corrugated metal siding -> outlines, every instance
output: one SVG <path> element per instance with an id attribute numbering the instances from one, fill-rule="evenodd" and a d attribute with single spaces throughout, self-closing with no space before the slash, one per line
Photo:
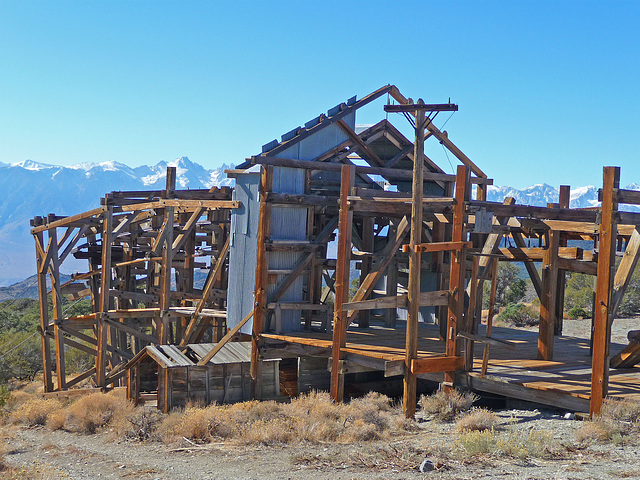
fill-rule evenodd
<path id="1" fill-rule="evenodd" d="M 254 297 L 259 209 L 258 195 L 259 173 L 246 173 L 238 176 L 234 193 L 234 199 L 242 202 L 242 208 L 232 211 L 231 222 L 231 232 L 229 282 L 227 305 L 227 323 L 229 328 L 234 328 L 254 307 Z M 278 155 L 279 157 L 303 160 L 311 160 L 345 142 L 349 138 L 337 125 L 333 124 L 302 140 Z M 307 240 L 307 207 L 272 207 L 271 241 L 294 241 Z M 275 166 L 272 191 L 276 193 L 304 194 L 304 170 Z M 302 254 L 295 252 L 268 252 L 268 264 L 270 269 L 292 269 L 301 258 Z M 282 332 L 302 330 L 300 310 L 282 310 Z M 286 302 L 297 302 L 303 299 L 304 278 L 299 277 L 289 288 L 279 301 Z M 355 129 L 355 112 L 342 118 L 351 128 Z M 250 334 L 252 329 L 252 322 L 248 322 L 240 332 Z M 268 294 L 272 294 L 277 284 L 268 286 Z M 284 279 L 285 275 L 279 275 L 277 281 Z M 268 150 L 277 144 L 272 142 Z M 287 138 L 294 132 L 284 134 Z"/>
<path id="2" fill-rule="evenodd" d="M 258 171 L 254 173 L 246 173 L 238 176 L 233 194 L 233 199 L 241 202 L 241 206 L 238 210 L 234 210 L 231 216 L 231 233 L 227 303 L 227 322 L 228 328 L 232 328 L 240 322 L 254 308 L 254 296 L 256 265 L 258 223 L 259 219 L 259 187 L 260 175 Z M 241 332 L 247 334 L 252 334 L 252 320 L 242 327 Z"/>

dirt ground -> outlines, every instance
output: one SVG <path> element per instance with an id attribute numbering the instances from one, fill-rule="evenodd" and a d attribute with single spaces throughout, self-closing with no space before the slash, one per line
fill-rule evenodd
<path id="1" fill-rule="evenodd" d="M 445 479 L 579 479 L 640 478 L 640 439 L 628 438 L 618 442 L 596 443 L 579 443 L 574 434 L 584 423 L 561 411 L 507 409 L 494 412 L 500 417 L 497 432 L 523 444 L 537 432 L 547 432 L 542 453 L 521 458 L 510 456 L 468 455 L 453 425 L 427 419 L 417 422 L 417 430 L 388 440 L 339 445 L 333 444 L 301 444 L 282 446 L 244 446 L 222 443 L 196 445 L 185 439 L 169 446 L 159 442 L 141 442 L 118 440 L 108 430 L 92 436 L 50 430 L 45 427 L 29 428 L 5 426 L 0 430 L 5 448 L 4 463 L 17 467 L 30 467 L 46 479 L 140 479 L 161 480 L 256 479 L 262 480 L 281 479 L 405 479 L 422 478 Z M 637 328 L 638 319 L 616 321 L 613 336 L 614 342 L 626 344 L 626 331 Z M 591 322 L 565 320 L 565 334 L 583 337 Z M 424 473 L 420 471 L 420 465 L 427 460 Z"/>
<path id="2" fill-rule="evenodd" d="M 411 479 L 416 478 L 451 479 L 595 479 L 640 477 L 640 452 L 636 445 L 595 444 L 583 445 L 576 442 L 574 431 L 582 425 L 580 421 L 564 419 L 562 415 L 535 410 L 506 410 L 498 412 L 504 432 L 517 432 L 524 439 L 530 432 L 545 431 L 551 434 L 545 457 L 524 459 L 467 455 L 459 444 L 460 435 L 454 431 L 454 425 L 431 421 L 420 423 L 420 431 L 387 441 L 366 442 L 348 445 L 312 445 L 247 447 L 222 444 L 193 445 L 186 441 L 172 445 L 115 441 L 109 432 L 92 435 L 79 435 L 58 431 L 52 432 L 44 427 L 31 429 L 13 428 L 5 432 L 5 443 L 11 447 L 5 454 L 5 461 L 11 465 L 35 467 L 45 479 L 146 479 L 179 480 L 230 479 Z M 435 469 L 421 474 L 419 466 L 426 458 Z"/>

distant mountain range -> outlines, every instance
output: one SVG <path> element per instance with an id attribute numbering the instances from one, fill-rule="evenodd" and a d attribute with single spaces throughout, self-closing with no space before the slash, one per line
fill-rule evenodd
<path id="1" fill-rule="evenodd" d="M 185 156 L 170 162 L 161 161 L 157 165 L 132 168 L 119 162 L 85 163 L 66 167 L 39 163 L 29 160 L 13 164 L 0 164 L 0 286 L 6 286 L 21 281 L 35 273 L 35 249 L 29 223 L 34 216 L 45 216 L 50 213 L 61 215 L 70 215 L 96 208 L 104 194 L 113 191 L 138 190 L 158 190 L 166 187 L 166 166 L 175 166 L 177 170 L 177 187 L 183 189 L 198 189 L 233 184 L 233 180 L 226 177 L 224 170 L 234 167 L 224 164 L 218 168 L 208 169 L 191 161 Z M 84 268 L 83 264 L 75 269 Z"/>
<path id="2" fill-rule="evenodd" d="M 213 169 L 208 169 L 183 157 L 170 162 L 161 162 L 152 166 L 131 167 L 117 162 L 87 163 L 67 167 L 43 164 L 29 160 L 13 164 L 0 163 L 0 286 L 7 286 L 22 281 L 35 273 L 35 259 L 34 244 L 30 232 L 29 220 L 36 216 L 44 216 L 50 213 L 61 215 L 71 215 L 95 208 L 105 193 L 121 190 L 163 189 L 165 185 L 166 166 L 177 166 L 177 183 L 180 188 L 209 188 L 214 185 L 233 185 L 233 180 L 226 177 L 224 170 L 234 167 L 226 165 Z M 506 196 L 513 196 L 519 204 L 542 205 L 558 201 L 559 190 L 543 183 L 520 190 L 510 187 L 489 186 L 488 191 L 488 200 L 501 202 Z M 571 194 L 571 207 L 591 207 L 597 205 L 597 187 L 588 186 L 572 189 Z M 633 184 L 624 188 L 640 190 L 640 185 Z M 78 265 L 79 270 L 85 265 Z"/>

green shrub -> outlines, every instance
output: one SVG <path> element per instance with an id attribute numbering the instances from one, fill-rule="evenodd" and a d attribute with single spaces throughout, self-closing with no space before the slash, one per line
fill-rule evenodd
<path id="1" fill-rule="evenodd" d="M 590 318 L 590 312 L 589 312 L 578 306 L 576 306 L 568 310 L 567 314 L 570 319 L 589 318 Z"/>
<path id="2" fill-rule="evenodd" d="M 521 303 L 513 304 L 513 303 L 506 306 L 500 314 L 496 318 L 498 321 L 519 327 L 528 326 L 533 326 L 539 324 L 539 315 L 533 308 Z"/>

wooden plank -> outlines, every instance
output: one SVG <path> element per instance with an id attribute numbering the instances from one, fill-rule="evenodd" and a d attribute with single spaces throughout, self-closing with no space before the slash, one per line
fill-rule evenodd
<path id="1" fill-rule="evenodd" d="M 417 245 L 416 244 L 414 248 L 422 253 L 447 251 L 458 250 L 462 248 L 472 248 L 472 242 L 439 242 L 437 243 L 425 243 Z M 408 245 L 403 246 L 403 251 L 407 252 L 411 246 Z"/>
<path id="2" fill-rule="evenodd" d="M 423 159 L 424 148 L 425 111 L 419 108 L 414 111 L 416 119 L 414 149 L 414 165 L 413 170 L 411 216 L 409 251 L 409 270 L 407 304 L 407 309 L 405 367 L 403 401 L 403 412 L 408 419 L 415 416 L 417 396 L 417 379 L 413 367 L 413 363 L 417 356 L 418 348 L 418 328 L 420 303 L 419 299 L 421 287 L 420 283 L 421 277 L 421 250 L 416 247 L 422 243 L 423 215 L 424 163 L 418 159 Z M 417 104 L 423 106 L 424 102 L 420 99 Z"/>
<path id="3" fill-rule="evenodd" d="M 464 367 L 467 372 L 473 370 L 474 336 L 477 329 L 475 325 L 476 311 L 476 303 L 478 299 L 478 286 L 483 284 L 478 281 L 479 265 L 480 257 L 474 256 L 472 259 L 472 264 L 471 277 L 469 283 L 469 294 L 468 307 L 466 313 L 466 317 L 463 331 L 458 333 L 458 337 L 465 339 L 465 358 Z M 480 303 L 480 310 L 482 306 Z"/>
<path id="4" fill-rule="evenodd" d="M 619 188 L 620 169 L 616 167 L 603 167 L 603 194 L 601 212 L 601 221 L 598 239 L 598 264 L 594 318 L 591 395 L 590 406 L 591 415 L 600 413 L 603 401 L 607 394 L 609 374 L 609 353 L 611 330 L 610 316 L 612 307 L 611 300 L 611 289 L 613 277 L 612 270 L 615 265 L 617 231 L 614 217 L 617 210 L 617 206 L 614 196 L 614 189 Z"/>
<path id="5" fill-rule="evenodd" d="M 617 310 L 624 296 L 624 294 L 640 257 L 640 225 L 633 232 L 627 244 L 624 254 L 616 271 L 613 286 L 611 305 L 611 317 L 614 318 Z"/>
<path id="6" fill-rule="evenodd" d="M 413 359 L 411 365 L 412 374 L 418 374 L 440 372 L 453 372 L 462 369 L 464 366 L 464 358 L 457 356 L 440 356 L 442 357 L 419 358 Z"/>
<path id="7" fill-rule="evenodd" d="M 267 305 L 268 271 L 268 258 L 264 243 L 270 240 L 271 218 L 271 206 L 266 200 L 268 193 L 272 191 L 273 179 L 273 167 L 267 165 L 262 167 L 259 195 L 260 204 L 257 243 L 256 275 L 254 295 L 255 303 L 252 330 L 252 351 L 250 372 L 251 376 L 251 391 L 253 399 L 261 397 L 261 384 L 262 366 L 259 354 L 261 343 L 260 334 L 264 331 Z"/>
<path id="8" fill-rule="evenodd" d="M 337 124 L 357 146 L 356 148 L 360 150 L 364 155 L 365 160 L 369 160 L 369 163 L 374 163 L 380 166 L 384 166 L 384 163 L 377 155 L 344 121 L 341 119 L 336 122 Z"/>
<path id="9" fill-rule="evenodd" d="M 539 329 L 538 354 L 538 359 L 549 360 L 553 359 L 554 330 L 556 323 L 555 317 L 556 313 L 558 266 L 557 260 L 559 245 L 559 232 L 549 231 L 549 244 L 544 255 L 542 277 L 542 294 L 540 306 Z"/>
<path id="10" fill-rule="evenodd" d="M 514 260 L 520 262 L 535 262 L 543 261 L 545 253 L 547 249 L 539 247 L 532 247 L 528 248 L 515 246 L 517 247 L 499 247 L 498 252 L 508 260 Z M 559 247 L 558 252 L 559 257 L 564 259 L 571 260 L 581 259 L 583 252 L 582 248 L 576 247 L 568 247 Z"/>
<path id="11" fill-rule="evenodd" d="M 596 211 L 589 210 L 558 208 L 553 208 L 524 205 L 505 205 L 501 203 L 494 202 L 474 201 L 469 201 L 469 208 L 474 209 L 484 208 L 488 211 L 493 211 L 495 215 L 514 217 L 519 217 L 532 218 L 544 220 L 557 220 L 581 222 L 595 223 L 597 215 Z"/>
<path id="12" fill-rule="evenodd" d="M 43 232 L 38 232 L 33 235 L 36 246 L 36 258 L 38 286 L 38 293 L 40 320 L 40 329 L 42 352 L 44 391 L 49 392 L 53 391 L 53 386 L 51 362 L 51 349 L 49 337 L 46 334 L 49 323 L 48 302 L 46 280 L 46 273 L 43 272 L 42 264 L 44 259 L 42 253 L 44 253 L 43 244 Z"/>
<path id="13" fill-rule="evenodd" d="M 33 228 L 30 232 L 33 234 L 46 231 L 47 230 L 59 227 L 65 227 L 69 225 L 82 220 L 86 220 L 94 216 L 98 216 L 106 211 L 107 207 L 100 207 L 95 209 L 75 215 L 61 218 L 56 217 L 57 219 L 51 222 L 47 221 L 41 225 Z"/>
<path id="14" fill-rule="evenodd" d="M 466 256 L 466 249 L 463 248 L 451 255 L 450 274 L 450 287 L 451 294 L 449 302 L 446 343 L 446 356 L 450 357 L 459 355 L 457 333 L 463 322 L 465 288 Z M 466 234 L 464 230 L 465 220 L 465 202 L 469 197 L 469 179 L 470 171 L 468 167 L 458 165 L 455 195 L 456 203 L 454 210 L 452 233 L 452 242 L 466 242 Z M 447 371 L 444 377 L 445 385 L 454 385 L 454 371 Z"/>
<path id="15" fill-rule="evenodd" d="M 557 261 L 559 271 L 560 270 L 569 271 L 577 273 L 581 273 L 591 275 L 597 275 L 597 262 L 588 261 L 580 260 L 575 260 L 559 257 Z"/>
<path id="16" fill-rule="evenodd" d="M 621 369 L 632 368 L 638 363 L 640 363 L 640 343 L 632 341 L 620 352 L 611 358 L 610 363 L 610 368 L 619 368 Z"/>
<path id="17" fill-rule="evenodd" d="M 63 333 L 60 327 L 63 317 L 61 292 L 57 236 L 57 229 L 54 228 L 49 231 L 49 242 L 47 254 L 50 259 L 51 267 L 50 272 L 53 321 L 54 327 L 53 332 L 56 357 L 56 365 L 57 387 L 58 391 L 67 389 L 66 380 L 66 373 L 64 343 Z"/>
<path id="18" fill-rule="evenodd" d="M 369 252 L 373 254 L 375 242 L 374 231 L 375 217 L 362 217 L 362 239 L 360 248 L 366 252 Z M 368 255 L 361 260 L 360 276 L 359 280 L 361 284 L 366 278 L 372 269 L 373 263 L 372 255 Z M 361 310 L 358 315 L 358 326 L 362 328 L 368 328 L 370 321 L 370 310 Z"/>
<path id="19" fill-rule="evenodd" d="M 538 296 L 540 299 L 542 295 L 542 283 L 538 272 L 535 266 L 532 261 L 525 261 L 524 264 Z M 511 234 L 517 247 L 521 248 L 525 248 L 525 242 L 523 237 L 521 233 L 517 232 L 512 232 Z"/>
<path id="20" fill-rule="evenodd" d="M 163 222 L 161 229 L 163 233 L 158 235 L 162 238 L 159 246 L 162 250 L 162 255 L 159 299 L 160 315 L 157 321 L 157 325 L 158 341 L 161 345 L 170 343 L 173 337 L 171 324 L 169 322 L 168 312 L 171 306 L 171 294 L 173 250 L 172 247 L 174 235 L 174 227 L 175 211 L 174 206 L 165 206 Z M 175 190 L 176 182 L 176 167 L 167 167 L 165 199 L 170 200 Z"/>
<path id="21" fill-rule="evenodd" d="M 258 156 L 250 158 L 253 164 L 267 165 L 307 169 L 321 171 L 340 171 L 341 164 L 331 162 L 309 161 L 290 159 L 268 156 Z M 412 171 L 394 168 L 361 166 L 356 165 L 356 173 L 360 175 L 379 175 L 389 179 L 408 179 L 412 178 Z M 455 181 L 455 175 L 442 173 L 424 172 L 424 181 L 440 181 L 451 182 Z M 472 184 L 478 184 L 489 185 L 493 184 L 493 179 L 474 177 L 470 180 Z"/>
<path id="22" fill-rule="evenodd" d="M 349 193 L 355 182 L 355 167 L 344 165 L 341 172 L 340 209 L 338 224 L 338 238 L 336 272 L 334 312 L 334 320 L 332 346 L 332 367 L 330 388 L 332 400 L 339 402 L 343 400 L 344 390 L 344 374 L 340 374 L 339 364 L 343 357 L 341 350 L 346 345 L 346 332 L 349 322 L 347 312 L 342 305 L 348 301 L 350 282 L 349 278 L 350 270 L 350 262 L 353 216 L 353 212 L 348 208 L 347 199 Z"/>
<path id="23" fill-rule="evenodd" d="M 93 367 L 82 373 L 67 381 L 67 387 L 71 387 L 77 384 L 95 374 L 95 366 L 93 366 Z"/>
<path id="24" fill-rule="evenodd" d="M 102 218 L 102 255 L 100 281 L 100 299 L 99 304 L 100 312 L 107 312 L 109 309 L 109 293 L 111 281 L 111 240 L 113 216 L 113 206 L 106 206 Z M 97 338 L 96 375 L 96 382 L 98 386 L 104 387 L 105 385 L 107 358 L 107 341 L 108 327 L 102 316 L 97 316 Z"/>
<path id="25" fill-rule="evenodd" d="M 226 334 L 207 354 L 203 356 L 197 364 L 199 366 L 204 366 L 226 345 L 228 341 L 232 339 L 239 331 L 254 315 L 254 311 L 252 311 L 235 326 L 230 330 Z"/>

